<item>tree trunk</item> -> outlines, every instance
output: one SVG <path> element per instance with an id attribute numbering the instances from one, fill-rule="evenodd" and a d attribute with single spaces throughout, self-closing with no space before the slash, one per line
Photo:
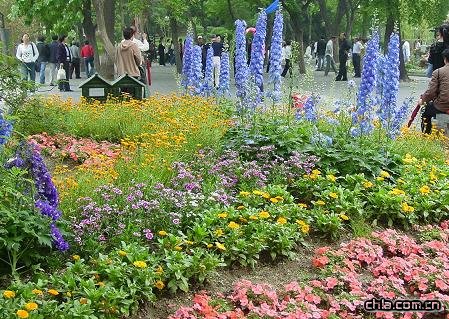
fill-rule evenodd
<path id="1" fill-rule="evenodd" d="M 233 21 L 235 21 L 236 20 L 234 12 L 232 6 L 231 0 L 227 0 L 227 4 L 229 13 L 232 20 Z"/>
<path id="2" fill-rule="evenodd" d="M 181 52 L 178 40 L 179 36 L 179 32 L 178 23 L 176 19 L 172 17 L 170 19 L 170 25 L 172 37 L 174 44 L 174 50 L 176 65 L 176 69 L 178 74 L 182 74 L 182 62 L 180 54 Z"/>
<path id="3" fill-rule="evenodd" d="M 99 55 L 97 42 L 96 37 L 96 28 L 93 23 L 92 16 L 92 5 L 91 0 L 84 0 L 82 6 L 83 20 L 82 24 L 83 28 L 86 38 L 89 42 L 94 48 L 94 64 L 96 69 L 99 69 Z"/>
<path id="4" fill-rule="evenodd" d="M 328 11 L 325 0 L 317 0 L 320 9 L 320 13 L 323 23 L 324 21 L 324 28 L 326 37 L 328 37 L 332 34 L 329 33 L 331 29 L 331 25 L 332 25 L 330 21 Z"/>
<path id="5" fill-rule="evenodd" d="M 3 54 L 7 55 L 8 53 L 8 45 L 7 40 L 5 27 L 4 22 L 4 17 L 3 13 L 0 13 L 0 40 Z"/>
<path id="6" fill-rule="evenodd" d="M 110 79 L 114 79 L 114 69 L 115 53 L 116 49 L 113 43 L 113 38 L 110 38 L 109 34 L 113 33 L 114 27 L 115 12 L 107 11 L 115 8 L 116 7 L 109 2 L 114 2 L 114 0 L 92 0 L 95 8 L 98 26 L 99 35 L 104 45 L 105 51 L 105 61 L 102 61 L 101 65 L 100 72 L 105 78 Z"/>
<path id="7" fill-rule="evenodd" d="M 400 67 L 400 80 L 403 81 L 407 82 L 411 80 L 410 79 L 408 76 L 407 71 L 405 65 L 404 57 L 402 53 L 402 49 L 401 45 L 402 43 L 401 30 L 401 24 L 399 19 L 398 24 L 399 41 L 400 45 L 399 49 Z"/>
<path id="8" fill-rule="evenodd" d="M 334 33 L 333 35 L 338 36 L 340 32 L 341 28 L 341 22 L 345 14 L 346 10 L 346 0 L 339 0 L 337 8 L 337 10 L 334 25 L 333 24 L 332 29 Z"/>
<path id="9" fill-rule="evenodd" d="M 299 54 L 298 61 L 299 73 L 302 74 L 306 74 L 306 70 L 304 58 L 304 47 L 303 40 L 304 34 L 302 30 L 296 24 L 294 27 L 295 31 L 296 29 L 295 36 L 295 40 L 299 45 Z"/>

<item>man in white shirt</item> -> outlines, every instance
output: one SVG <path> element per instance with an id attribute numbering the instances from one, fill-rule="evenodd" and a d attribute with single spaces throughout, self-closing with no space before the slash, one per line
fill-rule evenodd
<path id="1" fill-rule="evenodd" d="M 286 41 L 286 44 L 282 52 L 282 59 L 285 60 L 285 64 L 284 69 L 281 75 L 283 77 L 285 77 L 288 71 L 290 71 L 290 76 L 292 76 L 291 64 L 292 50 L 291 45 L 291 41 Z"/>
<path id="2" fill-rule="evenodd" d="M 360 39 L 361 38 L 356 38 L 353 45 L 352 52 L 352 59 L 354 68 L 355 78 L 360 78 L 361 76 L 361 52 L 364 47 Z"/>
<path id="3" fill-rule="evenodd" d="M 326 46 L 325 56 L 326 62 L 325 74 L 323 75 L 327 76 L 331 66 L 336 75 L 337 73 L 336 67 L 335 65 L 333 49 L 334 45 L 334 42 L 336 38 L 334 35 L 327 43 Z"/>
<path id="4" fill-rule="evenodd" d="M 406 63 L 410 61 L 410 45 L 408 41 L 406 40 L 405 40 L 402 46 L 402 50 L 404 58 L 404 62 Z"/>

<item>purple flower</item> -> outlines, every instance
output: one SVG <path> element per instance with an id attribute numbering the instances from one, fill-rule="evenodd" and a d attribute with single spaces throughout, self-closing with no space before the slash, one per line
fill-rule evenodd
<path id="1" fill-rule="evenodd" d="M 257 105 L 261 101 L 263 88 L 263 70 L 265 50 L 266 27 L 267 19 L 267 15 L 264 10 L 259 13 L 259 16 L 256 25 L 256 30 L 252 44 L 250 65 L 249 69 L 253 80 L 255 84 L 258 89 L 256 100 Z"/>
<path id="2" fill-rule="evenodd" d="M 172 223 L 176 225 L 180 224 L 180 220 L 178 218 L 174 218 L 172 221 Z"/>
<path id="3" fill-rule="evenodd" d="M 230 71 L 229 54 L 228 52 L 224 52 L 222 53 L 220 69 L 219 82 L 218 92 L 219 96 L 225 96 L 229 95 L 230 79 Z"/>
<path id="4" fill-rule="evenodd" d="M 147 240 L 151 240 L 155 237 L 154 236 L 152 232 L 150 229 L 144 229 L 143 232 L 145 236 L 145 237 Z"/>
<path id="5" fill-rule="evenodd" d="M 270 67 L 269 71 L 270 81 L 274 86 L 273 90 L 270 95 L 274 103 L 280 102 L 282 93 L 281 88 L 282 80 L 281 74 L 282 46 L 283 24 L 283 16 L 281 10 L 278 10 L 275 17 L 272 36 L 270 51 Z"/>
<path id="6" fill-rule="evenodd" d="M 235 59 L 235 76 L 236 94 L 239 101 L 238 109 L 241 110 L 246 106 L 246 101 L 248 97 L 248 91 L 247 86 L 249 70 L 248 69 L 247 60 L 246 43 L 245 30 L 247 25 L 245 21 L 241 20 L 237 20 L 235 23 L 236 27 L 235 36 L 236 40 Z"/>
<path id="7" fill-rule="evenodd" d="M 35 202 L 35 207 L 39 209 L 42 215 L 49 217 L 55 221 L 59 219 L 62 214 L 57 208 L 51 205 L 46 201 L 39 199 Z"/>
<path id="8" fill-rule="evenodd" d="M 185 43 L 183 57 L 182 78 L 181 83 L 185 90 L 187 91 L 188 87 L 192 85 L 192 70 L 193 48 L 193 39 L 191 34 L 189 34 L 186 38 Z"/>
<path id="9" fill-rule="evenodd" d="M 60 231 L 54 223 L 52 223 L 50 227 L 51 227 L 51 235 L 53 239 L 53 245 L 59 250 L 63 252 L 67 251 L 69 249 L 69 245 L 64 239 Z"/>
<path id="10" fill-rule="evenodd" d="M 13 128 L 12 123 L 5 119 L 4 118 L 0 111 L 0 147 L 6 143 L 8 139 L 12 134 Z"/>
<path id="11" fill-rule="evenodd" d="M 212 47 L 209 47 L 207 51 L 206 60 L 205 73 L 203 85 L 201 89 L 203 95 L 208 97 L 211 96 L 214 88 L 213 69 L 213 51 Z"/>

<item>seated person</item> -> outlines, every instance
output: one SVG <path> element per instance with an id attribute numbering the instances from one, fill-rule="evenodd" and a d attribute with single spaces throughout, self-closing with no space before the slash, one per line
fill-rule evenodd
<path id="1" fill-rule="evenodd" d="M 449 49 L 445 49 L 442 54 L 444 59 L 445 66 L 432 72 L 432 77 L 427 90 L 421 97 L 418 104 L 422 105 L 425 104 L 425 110 L 422 116 L 422 129 L 426 134 L 430 134 L 432 129 L 431 119 L 436 117 L 436 114 L 441 113 L 449 113 Z"/>

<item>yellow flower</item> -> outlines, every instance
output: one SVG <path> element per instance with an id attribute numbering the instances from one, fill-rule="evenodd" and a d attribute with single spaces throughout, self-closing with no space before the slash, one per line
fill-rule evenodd
<path id="1" fill-rule="evenodd" d="M 308 234 L 310 230 L 310 226 L 308 224 L 301 220 L 297 220 L 296 222 L 299 226 L 301 230 L 302 233 L 307 234 Z"/>
<path id="2" fill-rule="evenodd" d="M 156 281 L 155 286 L 157 289 L 162 290 L 165 286 L 165 285 L 161 280 L 157 280 L 159 281 Z"/>
<path id="3" fill-rule="evenodd" d="M 80 304 L 87 304 L 88 303 L 88 299 L 84 298 L 80 298 L 80 302 L 79 300 Z"/>
<path id="4" fill-rule="evenodd" d="M 421 194 L 424 195 L 429 194 L 431 191 L 429 186 L 425 185 L 421 187 L 420 190 Z"/>
<path id="5" fill-rule="evenodd" d="M 118 254 L 123 257 L 127 255 L 127 252 L 123 251 L 124 250 L 120 250 L 119 249 Z"/>
<path id="6" fill-rule="evenodd" d="M 25 310 L 20 309 L 19 311 L 18 309 L 16 313 L 19 318 L 27 318 L 29 317 L 29 313 Z"/>
<path id="7" fill-rule="evenodd" d="M 264 192 L 262 195 L 262 196 L 264 199 L 268 199 L 272 196 L 268 193 Z"/>
<path id="8" fill-rule="evenodd" d="M 59 294 L 59 292 L 57 290 L 53 289 L 49 289 L 48 292 L 50 294 L 54 296 L 60 295 Z"/>
<path id="9" fill-rule="evenodd" d="M 146 262 L 142 261 L 137 261 L 133 262 L 133 265 L 138 268 L 146 268 L 147 266 Z"/>
<path id="10" fill-rule="evenodd" d="M 101 287 L 105 286 L 104 282 L 99 282 L 96 284 L 100 287 Z"/>
<path id="11" fill-rule="evenodd" d="M 188 245 L 193 245 L 194 243 L 194 242 L 186 240 L 185 243 Z"/>
<path id="12" fill-rule="evenodd" d="M 391 177 L 389 173 L 385 171 L 382 170 L 380 174 L 380 176 L 386 178 L 390 178 Z"/>
<path id="13" fill-rule="evenodd" d="M 287 219 L 286 219 L 283 217 L 279 217 L 277 220 L 277 222 L 278 224 L 283 225 L 287 223 Z"/>
<path id="14" fill-rule="evenodd" d="M 338 198 L 338 194 L 334 192 L 330 192 L 332 193 L 329 193 L 329 197 L 334 198 L 332 199 L 337 199 Z"/>
<path id="15" fill-rule="evenodd" d="M 403 179 L 399 178 L 397 181 L 397 183 L 404 184 L 405 184 L 405 181 Z"/>
<path id="16" fill-rule="evenodd" d="M 207 248 L 212 248 L 213 246 L 213 245 L 209 243 L 208 245 L 207 243 Z"/>
<path id="17" fill-rule="evenodd" d="M 321 172 L 319 170 L 315 169 L 313 171 L 312 169 L 312 174 L 315 175 L 321 175 Z"/>
<path id="18" fill-rule="evenodd" d="M 218 242 L 215 242 L 216 247 L 220 250 L 223 251 L 227 250 L 226 249 L 224 245 Z"/>
<path id="19" fill-rule="evenodd" d="M 80 256 L 78 255 L 74 255 L 73 254 L 72 259 L 76 261 L 80 260 Z"/>
<path id="20" fill-rule="evenodd" d="M 241 226 L 240 225 L 232 221 L 228 224 L 229 229 L 230 228 L 233 229 L 237 229 Z"/>
<path id="21" fill-rule="evenodd" d="M 316 201 L 315 203 L 320 206 L 324 206 L 326 203 L 324 201 L 320 200 Z"/>
<path id="22" fill-rule="evenodd" d="M 33 302 L 30 302 L 25 304 L 25 309 L 29 311 L 32 311 L 38 309 L 38 307 L 37 303 Z"/>
<path id="23" fill-rule="evenodd" d="M 376 180 L 379 181 L 383 181 L 386 179 L 383 177 L 376 177 Z"/>
<path id="24" fill-rule="evenodd" d="M 156 268 L 156 273 L 160 275 L 161 274 L 164 272 L 162 267 L 160 266 L 158 266 L 157 270 Z"/>
<path id="25" fill-rule="evenodd" d="M 335 182 L 337 178 L 333 175 L 331 174 L 329 175 L 327 175 L 327 179 L 332 182 Z"/>
<path id="26" fill-rule="evenodd" d="M 262 211 L 259 213 L 259 217 L 262 218 L 269 218 L 270 216 L 270 214 L 266 211 Z"/>
<path id="27" fill-rule="evenodd" d="M 410 206 L 405 202 L 404 201 L 401 205 L 401 210 L 406 213 L 410 213 L 415 211 L 414 207 Z"/>
<path id="28" fill-rule="evenodd" d="M 397 196 L 401 195 L 405 195 L 405 192 L 402 190 L 395 188 L 394 188 L 388 193 L 392 195 L 397 195 Z"/>
<path id="29" fill-rule="evenodd" d="M 343 213 L 342 213 L 339 215 L 342 220 L 347 221 L 349 220 L 349 217 Z"/>
<path id="30" fill-rule="evenodd" d="M 66 293 L 67 297 L 72 297 L 72 295 L 70 291 L 69 291 Z"/>
<path id="31" fill-rule="evenodd" d="M 278 199 L 274 198 L 270 198 L 270 201 L 273 203 L 277 203 L 280 201 Z"/>
<path id="32" fill-rule="evenodd" d="M 245 197 L 251 194 L 249 193 L 251 192 L 242 191 L 238 194 L 241 194 L 239 195 Z"/>
<path id="33" fill-rule="evenodd" d="M 363 186 L 365 188 L 369 188 L 373 187 L 373 183 L 369 181 L 364 181 Z"/>
<path id="34" fill-rule="evenodd" d="M 283 197 L 279 196 L 276 196 L 275 199 L 277 199 L 279 201 L 283 201 L 284 200 Z"/>
<path id="35" fill-rule="evenodd" d="M 306 207 L 307 209 L 307 205 L 303 203 L 298 203 L 298 206 L 305 209 Z"/>
<path id="36" fill-rule="evenodd" d="M 412 164 L 415 160 L 416 162 L 416 158 L 412 157 L 410 154 L 406 154 L 405 158 L 403 160 L 404 163 L 407 164 Z"/>
<path id="37" fill-rule="evenodd" d="M 162 230 L 157 233 L 161 236 L 167 236 L 168 233 L 166 231 Z"/>
<path id="38" fill-rule="evenodd" d="M 223 219 L 227 217 L 229 215 L 226 213 L 221 213 L 217 215 L 219 219 L 220 218 L 224 218 Z"/>
<path id="39" fill-rule="evenodd" d="M 32 292 L 34 294 L 39 295 L 43 295 L 43 294 L 42 290 L 37 289 L 33 289 Z"/>
<path id="40" fill-rule="evenodd" d="M 264 193 L 258 190 L 254 190 L 252 193 L 255 195 L 263 195 Z"/>
<path id="41" fill-rule="evenodd" d="M 237 207 L 237 210 L 242 210 L 246 207 L 245 206 L 241 205 Z"/>
<path id="42" fill-rule="evenodd" d="M 176 246 L 173 248 L 177 251 L 182 251 L 182 247 L 178 246 Z"/>
<path id="43" fill-rule="evenodd" d="M 258 220 L 258 217 L 253 215 L 252 215 L 248 217 L 250 218 L 248 219 L 253 220 Z"/>
<path id="44" fill-rule="evenodd" d="M 220 229 L 222 228 L 218 229 L 214 232 L 217 237 L 221 237 L 224 233 L 222 229 Z"/>
<path id="45" fill-rule="evenodd" d="M 14 298 L 16 294 L 15 293 L 15 292 L 10 290 L 6 290 L 3 292 L 3 296 L 8 299 Z"/>

